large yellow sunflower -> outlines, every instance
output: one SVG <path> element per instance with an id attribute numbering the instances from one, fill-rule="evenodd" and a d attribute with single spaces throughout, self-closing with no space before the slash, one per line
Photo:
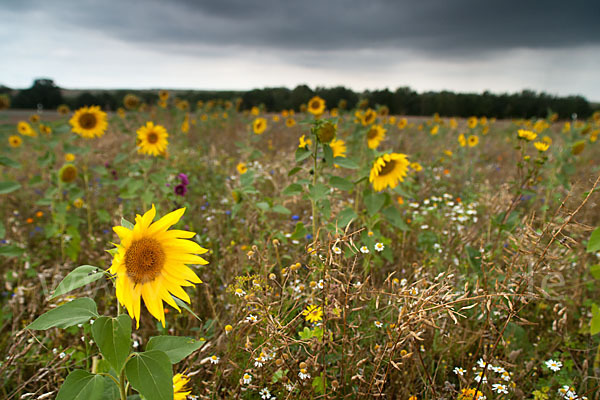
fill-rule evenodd
<path id="1" fill-rule="evenodd" d="M 106 113 L 101 110 L 99 106 L 91 106 L 89 107 L 85 106 L 77 110 L 69 122 L 71 124 L 73 132 L 85 138 L 89 138 L 100 137 L 104 134 L 107 127 Z"/>
<path id="2" fill-rule="evenodd" d="M 189 376 L 179 373 L 173 376 L 173 380 L 174 400 L 186 400 L 191 392 L 191 390 L 187 390 L 186 386 L 190 380 Z"/>
<path id="3" fill-rule="evenodd" d="M 165 153 L 168 145 L 167 137 L 169 136 L 165 128 L 160 125 L 156 125 L 152 122 L 148 122 L 137 130 L 138 148 L 138 152 L 155 156 Z"/>
<path id="4" fill-rule="evenodd" d="M 254 133 L 259 135 L 263 133 L 266 130 L 267 126 L 267 121 L 265 118 L 259 117 L 254 120 L 252 126 L 253 124 L 253 129 Z"/>
<path id="5" fill-rule="evenodd" d="M 380 125 L 372 125 L 367 134 L 367 141 L 369 149 L 376 149 L 385 137 L 386 130 Z"/>
<path id="6" fill-rule="evenodd" d="M 325 100 L 319 97 L 319 96 L 315 96 L 309 100 L 308 105 L 308 111 L 314 115 L 319 116 L 324 113 L 326 105 L 325 104 Z"/>
<path id="7" fill-rule="evenodd" d="M 167 230 L 173 225 L 177 223 L 185 211 L 185 207 L 170 213 L 153 223 L 156 211 L 154 206 L 142 216 L 137 214 L 135 227 L 131 230 L 123 226 L 115 226 L 113 229 L 120 238 L 109 272 L 116 275 L 116 293 L 118 301 L 126 308 L 130 316 L 136 319 L 139 328 L 140 312 L 140 298 L 142 298 L 149 312 L 165 326 L 165 317 L 163 301 L 180 311 L 172 296 L 174 296 L 190 304 L 190 298 L 182 287 L 202 283 L 196 274 L 185 264 L 207 264 L 208 262 L 195 254 L 202 254 L 208 251 L 196 243 L 187 239 L 194 237 L 196 233 L 180 230 Z"/>
<path id="8" fill-rule="evenodd" d="M 381 191 L 387 187 L 393 188 L 397 186 L 399 182 L 402 182 L 407 174 L 409 163 L 406 154 L 396 153 L 388 153 L 378 158 L 375 162 L 370 172 L 369 180 L 372 184 L 375 191 Z"/>

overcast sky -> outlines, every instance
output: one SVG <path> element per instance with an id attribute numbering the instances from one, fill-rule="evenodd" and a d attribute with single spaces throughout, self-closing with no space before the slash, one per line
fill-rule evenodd
<path id="1" fill-rule="evenodd" d="M 343 85 L 358 90 L 409 86 L 419 91 L 434 90 L 513 92 L 526 88 L 561 95 L 579 94 L 600 102 L 600 1 L 484 0 L 257 0 L 172 0 L 168 1 L 146 0 L 0 0 L 0 83 L 15 88 L 29 87 L 35 77 L 48 77 L 64 88 L 154 88 L 243 89 L 278 86 L 292 87 L 305 83 L 312 87 Z"/>

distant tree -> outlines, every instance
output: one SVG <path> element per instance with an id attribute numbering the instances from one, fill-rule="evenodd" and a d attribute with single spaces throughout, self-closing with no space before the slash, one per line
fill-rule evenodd
<path id="1" fill-rule="evenodd" d="M 53 109 L 64 102 L 64 100 L 60 88 L 54 84 L 53 80 L 49 79 L 36 79 L 33 83 L 32 87 L 28 89 L 22 90 L 14 97 L 12 104 L 12 108 L 20 108 L 33 109 L 37 108 L 39 103 L 44 109 Z"/>

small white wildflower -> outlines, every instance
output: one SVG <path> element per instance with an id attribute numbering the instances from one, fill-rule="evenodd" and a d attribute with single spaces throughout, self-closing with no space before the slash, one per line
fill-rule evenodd
<path id="1" fill-rule="evenodd" d="M 299 371 L 298 375 L 302 380 L 308 379 L 310 378 L 310 374 L 308 373 L 306 369 L 302 368 L 304 369 L 300 369 L 300 373 Z"/>
<path id="2" fill-rule="evenodd" d="M 59 359 L 60 358 L 62 359 L 66 357 L 66 353 L 65 352 L 61 352 L 59 355 Z"/>
<path id="3" fill-rule="evenodd" d="M 269 388 L 263 388 L 259 393 L 261 397 L 263 400 L 267 400 L 271 399 L 271 395 L 269 390 L 267 389 Z"/>
<path id="4" fill-rule="evenodd" d="M 332 250 L 335 254 L 339 254 L 338 255 L 342 253 L 342 251 L 340 247 L 336 246 L 335 245 L 332 249 Z"/>
<path id="5" fill-rule="evenodd" d="M 384 327 L 383 326 L 383 323 L 382 323 L 379 321 L 375 321 L 374 323 L 375 327 L 380 328 Z"/>
<path id="6" fill-rule="evenodd" d="M 548 368 L 554 372 L 558 372 L 562 367 L 563 366 L 562 362 L 558 361 L 555 361 L 551 359 L 545 362 L 545 363 Z"/>
<path id="7" fill-rule="evenodd" d="M 209 358 L 211 359 L 209 359 L 212 364 L 218 364 L 220 360 L 220 357 L 219 357 L 215 355 L 214 355 Z"/>
<path id="8" fill-rule="evenodd" d="M 246 294 L 246 292 L 240 288 L 237 288 L 235 291 L 236 296 L 241 297 L 245 296 Z"/>
<path id="9" fill-rule="evenodd" d="M 250 384 L 252 380 L 252 376 L 250 374 L 246 373 L 243 376 L 243 383 L 246 384 Z"/>
<path id="10" fill-rule="evenodd" d="M 257 316 L 256 316 L 252 314 L 250 314 L 246 319 L 248 322 L 253 323 L 257 322 L 258 320 Z"/>
<path id="11" fill-rule="evenodd" d="M 375 250 L 379 252 L 383 251 L 384 249 L 384 245 L 381 243 L 376 243 L 375 246 Z"/>
<path id="12" fill-rule="evenodd" d="M 364 254 L 370 253 L 369 252 L 369 251 L 367 247 L 368 246 L 363 245 L 360 249 L 360 251 Z"/>
<path id="13" fill-rule="evenodd" d="M 482 381 L 483 383 L 487 383 L 487 377 L 483 376 L 483 372 L 478 372 L 480 373 L 476 374 L 475 378 L 474 378 L 477 383 L 480 383 Z"/>
<path id="14" fill-rule="evenodd" d="M 463 368 L 459 367 L 455 367 L 453 371 L 456 375 L 458 375 L 463 376 L 466 371 Z"/>
<path id="15" fill-rule="evenodd" d="M 492 390 L 499 394 L 505 393 L 503 394 L 508 394 L 507 386 L 502 384 L 493 384 L 492 386 Z"/>

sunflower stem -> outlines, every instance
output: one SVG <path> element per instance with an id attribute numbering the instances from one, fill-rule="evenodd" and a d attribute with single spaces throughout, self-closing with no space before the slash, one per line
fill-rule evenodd
<path id="1" fill-rule="evenodd" d="M 311 199 L 312 217 L 312 233 L 313 239 L 316 243 L 317 237 L 317 223 L 316 202 L 314 199 Z M 318 143 L 318 139 L 316 135 L 313 135 L 314 141 L 315 142 L 313 152 L 314 165 L 313 168 L 313 181 L 312 183 L 314 188 L 317 181 L 317 161 Z"/>
<path id="2" fill-rule="evenodd" d="M 125 382 L 126 381 L 125 374 L 125 368 L 123 367 L 120 374 L 119 381 L 119 388 L 121 400 L 127 400 L 127 396 Z"/>
<path id="3" fill-rule="evenodd" d="M 87 218 L 88 234 L 88 238 L 90 242 L 91 247 L 94 247 L 95 242 L 92 238 L 93 231 L 92 220 L 91 197 L 89 191 L 89 184 L 88 167 L 86 162 L 83 167 L 84 173 L 83 175 L 84 179 L 85 190 L 86 204 Z"/>

